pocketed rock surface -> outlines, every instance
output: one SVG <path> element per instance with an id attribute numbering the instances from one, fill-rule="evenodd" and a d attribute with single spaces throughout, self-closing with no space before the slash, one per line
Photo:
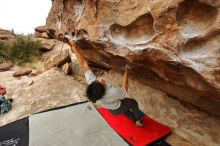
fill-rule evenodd
<path id="1" fill-rule="evenodd" d="M 220 114 L 220 32 L 220 1 L 206 0 L 112 0 L 92 0 L 88 1 L 80 0 L 53 0 L 51 9 L 47 19 L 46 28 L 55 31 L 55 33 L 73 32 L 75 30 L 83 29 L 85 33 L 82 38 L 78 38 L 78 43 L 84 56 L 92 62 L 108 69 L 113 69 L 118 72 L 122 72 L 126 63 L 131 67 L 131 75 L 136 79 L 143 83 L 152 87 L 163 91 L 179 99 L 190 103 L 204 110 L 219 116 Z"/>

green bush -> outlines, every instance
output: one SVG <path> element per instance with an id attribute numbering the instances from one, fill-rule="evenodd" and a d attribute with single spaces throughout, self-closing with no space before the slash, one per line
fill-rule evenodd
<path id="1" fill-rule="evenodd" d="M 30 62 L 32 58 L 39 55 L 39 51 L 38 49 L 40 46 L 40 42 L 38 41 L 34 41 L 30 38 L 32 37 L 18 36 L 17 36 L 15 40 L 16 41 L 14 41 L 8 45 L 6 43 L 2 42 L 0 42 L 0 59 L 2 58 L 6 60 L 10 60 L 16 63 L 21 64 L 26 62 Z"/>
<path id="2" fill-rule="evenodd" d="M 2 41 L 0 41 L 0 62 L 4 61 L 5 60 L 9 60 L 9 46 L 7 44 Z"/>

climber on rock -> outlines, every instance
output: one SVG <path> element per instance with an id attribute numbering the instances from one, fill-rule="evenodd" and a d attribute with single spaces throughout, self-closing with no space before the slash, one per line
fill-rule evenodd
<path id="1" fill-rule="evenodd" d="M 69 41 L 68 42 L 71 46 L 71 50 L 74 52 L 79 63 L 83 69 L 84 70 L 84 74 L 88 84 L 86 91 L 86 94 L 88 98 L 91 102 L 100 104 L 103 107 L 109 110 L 113 115 L 122 114 L 123 114 L 133 121 L 134 121 L 136 126 L 144 126 L 143 119 L 142 120 L 143 115 L 138 106 L 138 103 L 132 98 L 128 98 L 127 92 L 128 88 L 128 69 L 126 66 L 125 69 L 124 78 L 122 87 L 115 87 L 101 78 L 95 76 L 95 75 L 90 68 L 86 60 L 81 54 L 79 50 L 78 46 L 74 40 L 73 41 L 73 36 L 67 35 L 66 36 L 62 38 L 65 39 Z"/>

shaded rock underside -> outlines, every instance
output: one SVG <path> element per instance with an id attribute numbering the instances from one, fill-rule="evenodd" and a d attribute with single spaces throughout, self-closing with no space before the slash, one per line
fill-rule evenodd
<path id="1" fill-rule="evenodd" d="M 106 68 L 110 68 L 122 73 L 125 63 L 130 66 L 130 73 L 132 77 L 143 83 L 164 91 L 167 93 L 180 99 L 191 103 L 205 110 L 220 116 L 220 21 L 220 2 L 208 0 L 171 0 L 167 1 L 159 0 L 150 1 L 142 0 L 93 0 L 89 1 L 83 0 L 54 0 L 52 7 L 47 19 L 47 27 L 56 31 L 55 33 L 72 32 L 76 29 L 84 29 L 87 33 L 86 38 L 80 39 L 78 41 L 81 51 L 90 62 Z"/>

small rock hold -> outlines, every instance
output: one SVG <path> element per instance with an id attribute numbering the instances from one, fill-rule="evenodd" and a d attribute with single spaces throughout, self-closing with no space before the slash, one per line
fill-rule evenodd
<path id="1" fill-rule="evenodd" d="M 27 83 L 28 85 L 32 85 L 34 81 L 33 80 L 29 80 Z"/>

